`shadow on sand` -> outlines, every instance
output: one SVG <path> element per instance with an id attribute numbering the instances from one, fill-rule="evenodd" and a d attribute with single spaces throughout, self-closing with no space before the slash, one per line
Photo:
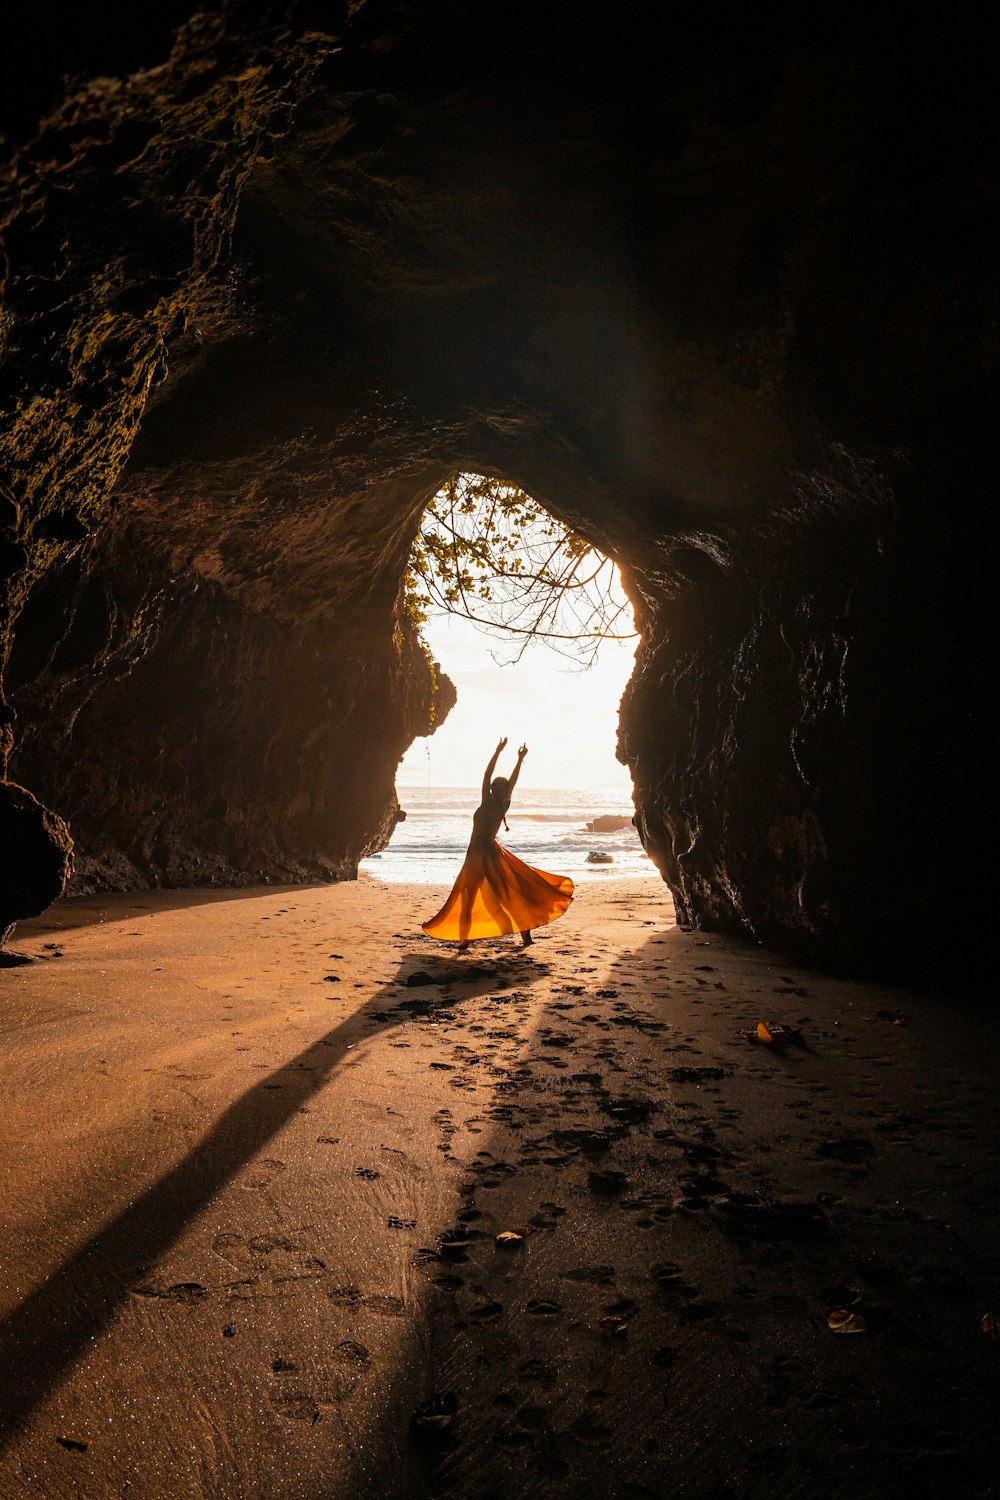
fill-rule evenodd
<path id="1" fill-rule="evenodd" d="M 100 924 L 110 918 L 117 923 L 132 921 L 148 915 L 232 902 L 244 902 L 287 894 L 290 899 L 315 890 L 326 890 L 326 884 L 317 882 L 313 885 L 272 885 L 249 887 L 155 889 L 127 893 L 114 892 L 62 898 L 38 916 L 18 921 L 11 941 L 21 947 L 58 933 Z M 19 963 L 32 962 L 31 956 L 8 949 L 0 952 L 0 960 L 11 959 Z"/>
<path id="2" fill-rule="evenodd" d="M 129 1293 L 135 1277 L 162 1256 L 219 1191 L 262 1150 L 306 1102 L 330 1081 L 377 1012 L 382 1033 L 410 1018 L 404 1009 L 397 1019 L 385 1020 L 385 1006 L 390 997 L 397 1010 L 405 996 L 420 997 L 430 985 L 447 987 L 447 1005 L 528 983 L 546 974 L 547 964 L 533 953 L 520 951 L 508 958 L 464 961 L 433 955 L 422 949 L 403 954 L 395 975 L 347 1019 L 331 1029 L 235 1100 L 191 1152 L 131 1202 L 128 1207 L 87 1242 L 0 1323 L 0 1367 L 6 1372 L 0 1396 L 0 1443 L 15 1432 L 94 1336 L 106 1329 Z"/>

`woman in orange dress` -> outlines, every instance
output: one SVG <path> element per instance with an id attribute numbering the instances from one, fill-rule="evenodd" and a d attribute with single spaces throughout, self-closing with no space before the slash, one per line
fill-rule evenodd
<path id="1" fill-rule="evenodd" d="M 442 909 L 422 926 L 425 933 L 435 938 L 467 944 L 470 940 L 519 933 L 525 947 L 532 942 L 531 929 L 554 921 L 567 910 L 573 898 L 574 885 L 570 878 L 551 874 L 524 863 L 495 841 L 501 822 L 506 827 L 506 816 L 527 748 L 520 746 L 516 768 L 510 778 L 492 778 L 498 760 L 508 741 L 502 738 L 486 769 L 482 789 L 482 801 L 473 818 L 473 831 L 465 861 Z"/>

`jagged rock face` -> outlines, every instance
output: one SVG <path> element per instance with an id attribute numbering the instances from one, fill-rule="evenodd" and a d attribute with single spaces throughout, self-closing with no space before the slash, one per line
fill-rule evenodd
<path id="1" fill-rule="evenodd" d="M 508 476 L 622 563 L 645 638 L 623 711 L 621 749 L 634 774 L 639 825 L 686 918 L 851 962 L 899 961 L 936 914 L 955 838 L 945 819 L 924 817 L 926 791 L 976 776 L 977 703 L 958 664 L 978 630 L 967 543 L 986 472 L 992 342 L 983 336 L 993 276 L 982 126 L 988 97 L 974 59 L 913 28 L 902 43 L 887 22 L 798 18 L 778 35 L 747 14 L 726 31 L 679 10 L 665 51 L 653 7 L 506 9 L 502 28 L 490 8 L 368 2 L 330 39 L 306 15 L 241 38 L 206 20 L 161 76 L 77 105 L 101 140 L 73 136 L 75 194 L 53 198 L 50 128 L 20 171 L 7 377 L 20 443 L 6 542 L 8 620 L 18 621 L 6 690 L 19 715 L 16 773 L 71 819 L 85 880 L 207 881 L 345 874 L 392 829 L 395 760 L 431 715 L 436 682 L 400 606 L 399 581 L 422 505 L 442 476 L 461 467 Z M 58 307 L 74 357 L 63 370 L 45 330 L 42 261 L 53 220 L 70 250 Z M 107 213 L 107 162 L 141 188 L 126 213 Z M 170 215 L 198 223 L 193 243 L 163 233 Z"/>
<path id="2" fill-rule="evenodd" d="M 742 555 L 721 554 L 725 566 L 678 557 L 694 576 L 658 609 L 622 706 L 622 745 L 633 771 L 643 841 L 672 887 L 680 920 L 710 928 L 735 931 L 852 969 L 879 967 L 885 972 L 934 972 L 954 937 L 941 921 L 941 872 L 954 860 L 965 835 L 940 808 L 959 808 L 979 773 L 980 739 L 962 732 L 980 716 L 974 662 L 956 663 L 954 643 L 941 628 L 940 599 L 953 608 L 971 581 L 967 558 L 941 556 L 940 533 L 913 489 L 914 473 L 898 472 L 891 492 L 884 475 L 843 455 L 832 473 L 801 483 L 798 514 Z M 911 501 L 905 526 L 900 525 L 899 497 Z"/>
<path id="3" fill-rule="evenodd" d="M 317 477 L 292 452 L 261 487 L 237 465 L 187 483 L 180 497 L 148 482 L 115 511 L 95 541 L 46 577 L 25 612 L 8 675 L 21 715 L 16 765 L 29 765 L 48 800 L 73 810 L 79 857 L 74 889 L 160 884 L 195 885 L 354 877 L 360 856 L 385 845 L 397 819 L 394 770 L 409 741 L 443 719 L 455 698 L 446 676 L 435 679 L 412 626 L 397 610 L 398 581 L 409 541 L 391 507 L 388 526 L 366 507 L 367 534 L 359 537 L 356 521 L 363 499 L 330 493 L 331 473 Z M 30 654 L 55 627 L 46 657 Z M 63 732 L 53 747 L 52 724 Z"/>

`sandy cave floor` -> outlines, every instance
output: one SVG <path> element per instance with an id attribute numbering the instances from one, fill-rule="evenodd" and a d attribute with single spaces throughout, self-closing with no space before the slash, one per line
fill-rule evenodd
<path id="1" fill-rule="evenodd" d="M 509 939 L 459 953 L 418 931 L 439 892 L 366 880 L 332 887 L 154 893 L 69 900 L 18 930 L 12 949 L 32 962 L 0 970 L 3 1150 L 0 1156 L 0 1496 L 333 1500 L 378 1497 L 884 1497 L 1000 1494 L 1000 1344 L 982 1330 L 984 1313 L 1000 1316 L 996 1020 L 981 979 L 956 968 L 955 995 L 943 998 L 827 977 L 735 940 L 678 931 L 660 882 L 610 880 L 585 886 L 570 913 L 524 953 Z M 792 1032 L 772 1048 L 740 1035 L 763 1019 Z M 862 1332 L 834 1333 L 827 1320 L 838 1311 Z"/>

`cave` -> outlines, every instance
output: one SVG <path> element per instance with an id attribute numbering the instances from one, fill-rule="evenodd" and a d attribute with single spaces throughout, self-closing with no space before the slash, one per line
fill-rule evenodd
<path id="1" fill-rule="evenodd" d="M 427 502 L 449 474 L 476 472 L 513 482 L 618 564 L 642 636 L 621 710 L 618 756 L 631 773 L 638 830 L 691 944 L 717 940 L 850 980 L 953 984 L 956 943 L 984 944 L 990 708 L 983 667 L 991 594 L 984 524 L 992 476 L 996 346 L 994 124 L 986 21 L 961 8 L 947 19 L 848 6 L 778 10 L 386 0 L 319 6 L 302 1 L 67 22 L 34 8 L 34 39 L 5 58 L 4 300 L 0 332 L 0 934 L 6 942 L 64 894 L 203 892 L 354 882 L 362 858 L 384 848 L 400 816 L 395 770 L 408 745 L 446 715 L 455 697 L 401 606 L 405 564 Z"/>
<path id="2" fill-rule="evenodd" d="M 966 817 L 943 813 L 966 802 L 982 755 L 981 703 L 969 670 L 982 629 L 974 521 L 987 465 L 989 219 L 982 185 L 983 99 L 967 38 L 945 67 L 918 26 L 902 42 L 887 21 L 713 27 L 678 17 L 668 54 L 646 57 L 641 6 L 605 56 L 595 13 L 568 36 L 554 13 L 527 47 L 490 37 L 460 8 L 367 7 L 335 36 L 272 16 L 255 29 L 204 17 L 183 27 L 165 58 L 151 35 L 117 38 L 145 67 L 55 96 L 41 63 L 35 87 L 51 108 L 39 130 L 14 133 L 6 324 L 5 669 L 8 775 L 49 811 L 12 792 L 11 837 L 38 841 L 37 904 L 58 890 L 68 863 L 51 817 L 65 819 L 77 847 L 75 888 L 346 877 L 394 824 L 393 765 L 429 712 L 427 665 L 396 609 L 401 567 L 424 499 L 456 467 L 508 475 L 620 563 L 639 614 L 644 644 L 620 728 L 643 837 L 688 924 L 735 932 L 849 968 L 932 969 L 955 867 L 968 871 L 961 907 L 971 917 L 980 895 Z M 7 875 L 5 925 L 33 904 Z"/>

